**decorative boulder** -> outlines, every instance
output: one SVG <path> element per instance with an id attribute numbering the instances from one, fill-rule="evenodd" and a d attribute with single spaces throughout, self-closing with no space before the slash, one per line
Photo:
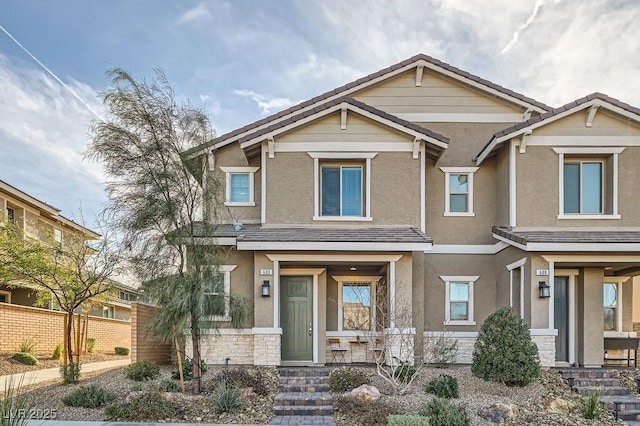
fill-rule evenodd
<path id="1" fill-rule="evenodd" d="M 557 398 L 552 400 L 547 403 L 546 408 L 547 413 L 552 414 L 559 414 L 566 415 L 571 409 L 575 408 L 575 403 L 561 398 Z"/>
<path id="2" fill-rule="evenodd" d="M 244 399 L 252 399 L 256 397 L 257 395 L 255 391 L 254 393 L 253 387 L 246 387 L 248 388 L 243 388 L 240 394 L 240 397 Z"/>
<path id="3" fill-rule="evenodd" d="M 375 386 L 364 384 L 352 390 L 347 394 L 353 397 L 365 401 L 373 401 L 379 399 L 381 395 L 379 390 Z"/>
<path id="4" fill-rule="evenodd" d="M 492 422 L 497 423 L 505 419 L 518 417 L 519 411 L 519 407 L 514 404 L 508 404 L 498 403 L 483 407 L 478 410 L 478 415 L 483 418 Z"/>

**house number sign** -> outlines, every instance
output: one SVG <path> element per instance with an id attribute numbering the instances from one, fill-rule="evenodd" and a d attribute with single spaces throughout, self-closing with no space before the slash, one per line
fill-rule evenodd
<path id="1" fill-rule="evenodd" d="M 271 269 L 261 269 L 260 271 L 260 275 L 263 276 L 269 276 L 273 275 L 273 270 Z"/>
<path id="2" fill-rule="evenodd" d="M 549 274 L 550 274 L 548 269 L 537 269 L 536 271 L 536 275 L 539 276 L 549 276 Z"/>

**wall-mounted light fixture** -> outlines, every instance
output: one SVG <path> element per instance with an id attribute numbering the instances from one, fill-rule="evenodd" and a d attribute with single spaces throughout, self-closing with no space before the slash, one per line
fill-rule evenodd
<path id="1" fill-rule="evenodd" d="M 545 281 L 539 281 L 539 298 L 550 298 L 550 288 L 546 283 Z"/>
<path id="2" fill-rule="evenodd" d="M 270 297 L 270 281 L 268 280 L 264 280 L 262 286 L 262 297 Z"/>

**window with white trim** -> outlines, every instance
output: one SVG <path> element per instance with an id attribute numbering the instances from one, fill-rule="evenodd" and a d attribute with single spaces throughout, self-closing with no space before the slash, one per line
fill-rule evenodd
<path id="1" fill-rule="evenodd" d="M 474 284 L 480 276 L 442 276 L 440 277 L 445 283 L 445 325 L 475 325 L 474 316 Z"/>
<path id="2" fill-rule="evenodd" d="M 115 308 L 112 306 L 103 306 L 103 315 L 102 313 L 103 318 L 109 318 L 113 319 L 115 316 Z"/>
<path id="3" fill-rule="evenodd" d="M 605 282 L 603 285 L 603 307 L 604 327 L 604 331 L 623 331 L 620 329 L 621 323 L 621 317 L 619 283 L 611 282 Z"/>
<path id="4" fill-rule="evenodd" d="M 61 244 L 63 239 L 63 234 L 61 229 L 55 228 L 54 228 L 53 232 L 53 236 L 54 242 Z"/>
<path id="5" fill-rule="evenodd" d="M 231 321 L 230 310 L 230 275 L 237 265 L 221 265 L 218 267 L 213 267 L 205 273 L 204 288 L 204 294 L 210 298 L 212 314 L 208 319 L 212 321 Z"/>
<path id="6" fill-rule="evenodd" d="M 474 174 L 478 169 L 478 167 L 439 167 L 445 174 L 445 216 L 475 216 L 474 209 L 473 184 L 474 178 Z"/>
<path id="7" fill-rule="evenodd" d="M 618 156 L 625 148 L 586 148 L 580 147 L 568 148 L 554 148 L 555 152 L 559 154 L 559 219 L 619 219 L 618 208 Z"/>
<path id="8" fill-rule="evenodd" d="M 11 293 L 8 291 L 0 290 L 0 303 L 11 303 Z"/>
<path id="9" fill-rule="evenodd" d="M 259 170 L 259 167 L 219 167 L 226 174 L 225 205 L 230 206 L 255 206 L 255 172 Z"/>
<path id="10" fill-rule="evenodd" d="M 11 224 L 12 223 L 15 224 L 16 220 L 16 214 L 15 209 L 11 207 L 7 207 L 6 210 L 7 218 Z"/>
<path id="11" fill-rule="evenodd" d="M 341 276 L 332 278 L 338 282 L 338 331 L 369 331 L 375 329 L 375 303 L 376 297 L 375 292 L 377 283 L 381 277 L 365 276 Z"/>
<path id="12" fill-rule="evenodd" d="M 314 213 L 313 220 L 322 221 L 371 221 L 371 160 L 376 157 L 377 153 L 354 153 L 310 152 L 309 154 L 314 160 Z"/>

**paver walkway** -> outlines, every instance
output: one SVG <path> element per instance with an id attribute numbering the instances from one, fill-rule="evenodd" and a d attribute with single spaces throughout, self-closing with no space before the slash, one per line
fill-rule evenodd
<path id="1" fill-rule="evenodd" d="M 49 369 L 36 370 L 12 375 L 0 376 L 0 390 L 4 390 L 8 381 L 12 379 L 14 384 L 18 383 L 22 380 L 22 385 L 30 385 L 52 380 L 55 379 L 60 379 L 59 368 L 51 368 Z M 130 364 L 130 359 L 120 359 L 118 360 L 82 364 L 81 373 L 86 373 L 122 367 Z"/>

